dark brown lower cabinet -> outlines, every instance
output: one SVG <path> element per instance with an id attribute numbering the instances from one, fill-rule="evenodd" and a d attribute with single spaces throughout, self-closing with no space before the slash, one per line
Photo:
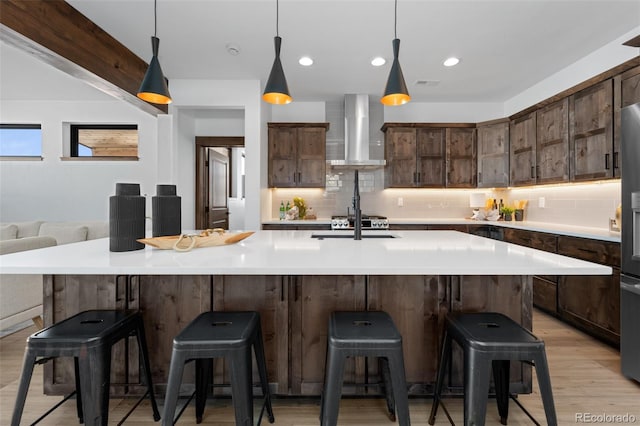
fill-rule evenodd
<path id="1" fill-rule="evenodd" d="M 558 285 L 558 311 L 561 318 L 565 321 L 615 346 L 619 346 L 620 338 L 620 269 L 614 267 L 612 276 L 564 276 L 560 278 Z"/>
<path id="2" fill-rule="evenodd" d="M 85 309 L 139 309 L 143 314 L 154 383 L 159 393 L 164 394 L 170 363 L 173 338 L 200 313 L 211 310 L 254 310 L 260 313 L 269 378 L 273 392 L 282 395 L 320 395 L 323 386 L 328 320 L 332 311 L 385 310 L 391 315 L 403 337 L 406 374 L 412 395 L 428 395 L 433 391 L 445 317 L 448 311 L 478 311 L 491 310 L 505 313 L 526 327 L 531 328 L 531 277 L 371 276 L 70 276 L 45 276 L 44 297 L 45 324 L 50 325 Z M 142 393 L 143 385 L 124 387 L 122 383 L 140 383 L 137 345 L 132 337 L 128 343 L 122 342 L 114 348 L 112 366 L 112 394 Z M 380 391 L 362 384 L 379 382 L 377 361 L 360 358 L 348 359 L 344 375 L 345 389 L 344 394 L 366 394 Z M 73 365 L 71 360 L 56 360 L 45 372 L 45 393 L 64 394 L 73 389 Z M 462 377 L 460 352 L 454 357 L 449 393 L 461 393 Z M 523 368 L 514 365 L 512 391 L 525 391 L 530 388 L 530 377 Z M 214 368 L 214 383 L 229 383 L 224 362 L 217 361 Z M 188 395 L 194 388 L 193 368 L 187 367 L 181 388 Z M 256 368 L 253 381 L 258 382 Z M 215 392 L 229 393 L 227 388 Z"/>
<path id="3" fill-rule="evenodd" d="M 291 372 L 290 383 L 291 395 L 320 395 L 324 381 L 324 370 L 327 336 L 327 330 L 330 313 L 334 311 L 360 311 L 365 309 L 365 276 L 301 276 L 291 277 L 290 300 L 290 325 L 291 341 L 290 364 Z M 365 364 L 362 358 L 350 358 L 345 365 L 344 383 L 364 383 Z M 363 392 L 355 388 L 345 388 L 344 394 Z"/>
<path id="4" fill-rule="evenodd" d="M 557 316 L 557 281 L 547 279 L 548 277 L 533 276 L 533 305 Z"/>

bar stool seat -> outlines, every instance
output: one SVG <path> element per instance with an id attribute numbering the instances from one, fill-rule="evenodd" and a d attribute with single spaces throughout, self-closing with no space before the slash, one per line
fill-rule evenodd
<path id="1" fill-rule="evenodd" d="M 432 408 L 428 424 L 434 424 L 438 408 L 441 403 L 441 393 L 448 362 L 451 355 L 451 339 L 455 340 L 462 348 L 464 353 L 464 425 L 484 425 L 491 369 L 493 372 L 497 405 L 502 424 L 507 424 L 509 397 L 509 376 L 511 360 L 534 364 L 548 426 L 556 426 L 557 422 L 545 350 L 544 342 L 507 316 L 493 312 L 480 312 L 478 313 L 449 313 L 446 318 L 446 324 Z M 533 421 L 538 424 L 524 407 L 517 403 Z"/>
<path id="2" fill-rule="evenodd" d="M 163 416 L 163 425 L 173 425 L 184 409 L 174 418 L 185 363 L 191 360 L 196 360 L 196 422 L 201 423 L 209 385 L 211 384 L 212 358 L 223 357 L 230 363 L 231 392 L 235 413 L 236 425 L 248 426 L 253 424 L 252 360 L 251 355 L 251 347 L 253 346 L 264 397 L 264 401 L 258 424 L 260 423 L 264 409 L 266 408 L 269 422 L 274 422 L 266 365 L 259 312 L 206 312 L 199 315 L 174 338 L 172 355 Z"/>
<path id="3" fill-rule="evenodd" d="M 160 416 L 154 395 L 142 316 L 139 312 L 112 310 L 92 310 L 82 312 L 35 333 L 28 338 L 21 377 L 12 419 L 12 426 L 19 426 L 34 366 L 57 357 L 74 357 L 76 390 L 42 416 L 39 421 L 76 393 L 77 410 L 80 423 L 87 425 L 107 425 L 108 415 L 111 355 L 111 347 L 120 340 L 131 335 L 136 335 L 140 351 L 144 378 L 147 386 L 147 391 L 134 407 L 135 408 L 148 393 L 151 402 L 154 420 L 159 420 Z"/>
<path id="4" fill-rule="evenodd" d="M 409 409 L 402 346 L 402 338 L 391 318 L 386 312 L 378 311 L 366 311 L 364 312 L 333 312 L 330 317 L 328 328 L 328 338 L 324 388 L 321 399 L 321 408 L 320 421 L 322 426 L 335 426 L 337 422 L 343 382 L 344 366 L 346 357 L 363 356 L 379 357 L 381 361 L 383 382 L 389 410 L 394 421 L 396 409 L 400 426 L 410 426 Z"/>

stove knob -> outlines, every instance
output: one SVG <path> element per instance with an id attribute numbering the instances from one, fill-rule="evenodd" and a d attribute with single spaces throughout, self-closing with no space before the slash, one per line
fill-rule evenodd
<path id="1" fill-rule="evenodd" d="M 334 219 L 334 220 L 331 221 L 331 224 L 332 228 L 336 228 L 338 225 L 338 221 Z"/>
<path id="2" fill-rule="evenodd" d="M 376 228 L 380 227 L 380 225 L 379 221 L 375 220 L 376 221 L 372 221 L 372 225 L 375 229 Z"/>
<path id="3" fill-rule="evenodd" d="M 388 220 L 386 219 L 385 219 L 382 221 L 382 225 L 384 228 L 388 228 L 389 226 Z"/>

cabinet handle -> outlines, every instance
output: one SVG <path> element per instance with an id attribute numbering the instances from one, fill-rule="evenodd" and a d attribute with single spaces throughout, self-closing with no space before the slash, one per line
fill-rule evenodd
<path id="1" fill-rule="evenodd" d="M 417 183 L 419 184 L 421 181 L 421 174 L 419 171 L 417 174 Z"/>
<path id="2" fill-rule="evenodd" d="M 618 160 L 619 154 L 617 151 L 613 153 L 613 165 L 614 169 L 618 169 L 619 168 L 619 164 Z"/>
<path id="3" fill-rule="evenodd" d="M 301 172 L 298 172 L 298 182 L 300 185 L 301 181 Z"/>
<path id="4" fill-rule="evenodd" d="M 478 172 L 478 183 L 481 183 L 482 181 L 482 172 Z"/>
<path id="5" fill-rule="evenodd" d="M 284 277 L 281 277 L 281 288 L 280 301 L 283 302 L 284 302 Z"/>
<path id="6" fill-rule="evenodd" d="M 413 174 L 413 183 L 416 184 L 417 182 L 417 174 L 415 171 Z"/>
<path id="7" fill-rule="evenodd" d="M 536 166 L 536 176 L 535 176 L 537 180 L 540 176 L 540 167 L 538 166 Z"/>
<path id="8" fill-rule="evenodd" d="M 531 176 L 530 176 L 533 180 L 536 176 L 535 175 L 535 167 L 533 166 L 531 166 Z"/>
<path id="9" fill-rule="evenodd" d="M 607 153 L 605 155 L 605 169 L 608 170 L 610 169 L 609 164 L 609 159 L 610 155 L 611 154 Z"/>

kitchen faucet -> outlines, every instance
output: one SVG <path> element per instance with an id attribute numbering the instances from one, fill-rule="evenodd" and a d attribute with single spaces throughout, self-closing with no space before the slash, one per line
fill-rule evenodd
<path id="1" fill-rule="evenodd" d="M 353 197 L 354 219 L 354 240 L 361 240 L 362 226 L 362 216 L 360 204 L 359 181 L 358 170 L 354 170 L 354 190 Z"/>

